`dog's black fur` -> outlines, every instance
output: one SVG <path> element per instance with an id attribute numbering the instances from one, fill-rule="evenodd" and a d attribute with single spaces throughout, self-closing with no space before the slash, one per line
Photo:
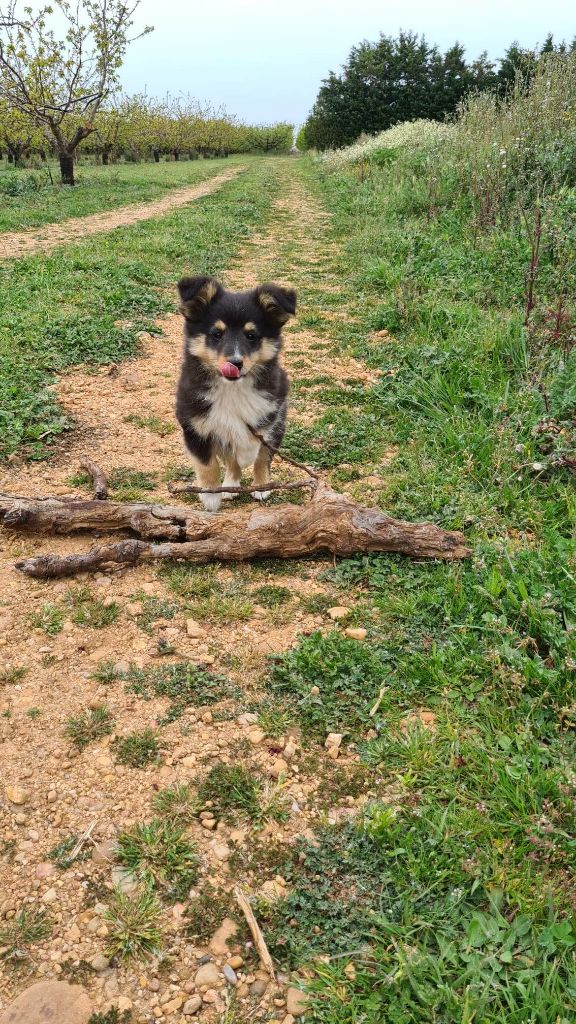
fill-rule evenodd
<path id="1" fill-rule="evenodd" d="M 254 463 L 254 483 L 261 485 L 269 481 L 271 452 L 255 439 L 249 428 L 256 430 L 274 450 L 278 448 L 284 435 L 289 383 L 278 357 L 282 347 L 282 327 L 296 311 L 296 292 L 274 284 L 265 284 L 244 292 L 229 292 L 212 277 L 182 278 L 178 285 L 182 313 L 185 319 L 183 364 L 177 394 L 176 413 L 201 486 L 211 488 L 220 486 L 219 457 L 226 465 L 225 484 L 238 486 L 242 469 Z M 200 497 L 207 509 L 218 510 L 223 495 L 207 494 Z M 231 363 L 239 374 L 237 380 L 222 376 L 222 367 Z M 266 497 L 268 492 L 253 492 L 256 498 Z"/>

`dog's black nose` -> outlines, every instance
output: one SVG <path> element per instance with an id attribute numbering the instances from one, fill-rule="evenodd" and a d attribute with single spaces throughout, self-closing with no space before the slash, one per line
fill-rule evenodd
<path id="1" fill-rule="evenodd" d="M 240 370 L 242 369 L 243 365 L 243 359 L 239 357 L 229 358 L 228 362 L 235 366 Z"/>

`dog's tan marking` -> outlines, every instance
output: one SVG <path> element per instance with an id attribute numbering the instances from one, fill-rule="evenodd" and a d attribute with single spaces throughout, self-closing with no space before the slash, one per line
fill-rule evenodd
<path id="1" fill-rule="evenodd" d="M 274 319 L 281 325 L 287 323 L 291 315 L 281 308 L 276 299 L 269 293 L 264 291 L 258 294 L 258 301 L 259 303 L 265 311 L 274 311 Z"/>
<path id="2" fill-rule="evenodd" d="M 259 349 L 253 353 L 252 361 L 254 365 L 263 364 L 271 360 L 277 356 L 279 351 L 279 347 L 278 343 L 271 339 L 267 338 L 263 338 Z"/>
<path id="3" fill-rule="evenodd" d="M 203 309 L 204 311 L 215 297 L 218 291 L 218 282 L 214 279 L 210 279 L 188 300 L 181 303 L 179 307 L 181 313 L 186 317 L 197 317 Z"/>
<path id="4" fill-rule="evenodd" d="M 227 329 L 227 325 L 220 319 L 215 322 L 213 326 L 218 330 L 222 331 L 226 331 Z"/>
<path id="5" fill-rule="evenodd" d="M 250 321 L 246 323 L 245 324 L 243 329 L 245 333 L 246 333 L 257 330 L 256 324 L 255 324 L 251 321 Z"/>
<path id="6" fill-rule="evenodd" d="M 214 369 L 219 367 L 219 357 L 217 353 L 207 345 L 207 339 L 206 335 L 201 333 L 188 338 L 187 344 L 189 353 L 199 359 L 210 367 Z"/>

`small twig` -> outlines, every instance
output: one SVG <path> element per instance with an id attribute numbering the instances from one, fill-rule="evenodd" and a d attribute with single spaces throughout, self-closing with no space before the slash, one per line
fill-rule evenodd
<path id="1" fill-rule="evenodd" d="M 370 717 L 374 717 L 381 703 L 387 688 L 386 686 L 382 686 L 378 697 L 376 701 L 370 711 L 369 714 Z"/>
<path id="2" fill-rule="evenodd" d="M 80 467 L 86 470 L 92 478 L 93 484 L 93 497 L 97 500 L 106 500 L 108 497 L 108 479 L 102 468 L 86 456 L 83 456 L 80 461 Z"/>
<path id="3" fill-rule="evenodd" d="M 248 900 L 238 885 L 234 887 L 234 895 L 246 919 L 260 958 L 265 969 L 268 973 L 273 981 L 275 981 L 275 971 L 273 962 L 262 933 Z"/>
<path id="4" fill-rule="evenodd" d="M 205 488 L 190 484 L 168 484 L 168 489 L 172 494 L 183 493 L 214 494 L 222 493 L 243 494 L 251 494 L 254 492 L 266 492 L 270 490 L 289 490 L 302 489 L 308 487 L 314 489 L 317 485 L 316 480 L 310 480 L 299 482 L 277 483 L 268 482 L 262 485 L 238 486 L 223 486 L 215 488 Z"/>
<path id="5" fill-rule="evenodd" d="M 69 856 L 70 861 L 75 860 L 87 840 L 91 839 L 91 835 L 97 823 L 93 822 L 80 837 Z"/>
<path id="6" fill-rule="evenodd" d="M 316 481 L 320 480 L 320 475 L 314 471 L 311 467 L 296 461 L 285 455 L 278 450 L 273 448 L 257 431 L 248 425 L 248 428 L 255 438 L 270 451 L 273 457 L 277 457 L 285 463 L 305 472 Z"/>

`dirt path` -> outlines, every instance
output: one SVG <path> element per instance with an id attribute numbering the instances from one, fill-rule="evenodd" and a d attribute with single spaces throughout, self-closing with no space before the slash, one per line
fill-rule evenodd
<path id="1" fill-rule="evenodd" d="M 60 245 L 81 240 L 87 236 L 112 230 L 163 215 L 171 210 L 213 193 L 225 183 L 242 171 L 244 167 L 234 167 L 229 170 L 197 185 L 171 191 L 161 198 L 150 203 L 129 205 L 112 210 L 79 218 L 72 218 L 58 224 L 0 235 L 0 260 L 14 259 L 40 251 L 48 251 Z"/>
<path id="2" fill-rule="evenodd" d="M 265 567 L 238 567 L 196 572 L 197 593 L 185 609 L 162 578 L 146 567 L 81 579 L 101 608 L 117 606 L 117 620 L 101 629 L 78 623 L 68 582 L 36 583 L 14 573 L 16 557 L 48 550 L 69 551 L 90 543 L 88 539 L 1 537 L 0 542 L 0 654 L 4 654 L 4 685 L 0 684 L 0 747 L 5 785 L 23 789 L 25 802 L 11 803 L 4 785 L 0 791 L 4 859 L 0 856 L 0 929 L 24 904 L 48 909 L 53 926 L 51 938 L 33 945 L 33 977 L 80 977 L 97 1010 L 115 1005 L 134 1009 L 134 1021 L 163 1020 L 185 1024 L 180 1009 L 199 992 L 194 979 L 200 957 L 215 952 L 185 935 L 180 904 L 168 907 L 162 919 L 169 962 L 107 964 L 103 959 L 109 928 L 101 914 L 111 892 L 112 868 L 99 853 L 62 871 L 47 859 L 52 847 L 94 824 L 94 838 L 102 845 L 132 824 L 152 818 L 151 799 L 160 788 L 178 783 L 196 784 L 216 762 L 243 763 L 272 779 L 286 738 L 268 740 L 237 717 L 251 705 L 268 653 L 287 650 L 301 633 L 330 624 L 327 616 L 314 611 L 309 598 L 324 593 L 317 566 L 287 567 L 280 577 Z M 162 337 L 144 336 L 141 356 L 110 373 L 105 369 L 72 371 L 60 381 L 60 398 L 76 429 L 48 464 L 13 467 L 0 477 L 0 490 L 22 494 L 70 493 L 80 453 L 87 452 L 108 471 L 125 467 L 150 474 L 149 498 L 167 499 L 166 470 L 186 462 L 179 435 L 174 429 L 173 405 L 181 345 L 181 319 L 176 314 L 162 321 Z M 265 278 L 291 283 L 293 273 L 322 275 L 329 287 L 339 287 L 325 239 L 326 215 L 291 170 L 285 169 L 284 191 L 267 232 L 247 244 L 225 278 L 231 287 L 248 287 Z M 167 707 L 165 697 L 144 701 L 118 683 L 111 686 L 93 677 L 100 662 L 132 664 L 141 668 L 176 662 L 182 656 L 224 672 L 245 694 L 238 702 L 225 701 L 214 710 L 187 708 L 183 717 L 165 725 L 159 722 Z M 159 729 L 161 762 L 138 770 L 117 763 L 108 735 L 74 754 L 64 732 L 68 718 L 104 703 L 114 718 L 114 734 L 121 735 L 148 727 Z M 286 824 L 267 823 L 261 841 L 287 847 L 300 835 L 309 833 L 319 814 L 314 797 L 324 772 L 346 771 L 346 755 L 336 764 L 319 749 L 320 765 L 308 776 L 297 745 L 281 795 L 293 809 Z M 218 823 L 216 838 L 196 818 L 188 828 L 199 854 L 201 878 L 227 893 L 238 877 L 228 864 L 231 850 L 241 856 L 255 841 L 249 830 Z M 246 1011 L 283 1018 L 287 1009 L 277 1009 L 283 994 L 267 983 L 241 945 L 236 956 L 248 956 L 247 964 L 238 968 L 237 1000 Z M 300 377 L 320 356 L 323 337 L 295 326 L 287 336 L 286 363 Z M 294 595 L 285 608 L 262 608 L 253 592 L 259 587 L 280 584 Z M 0 1010 L 31 981 L 26 975 L 6 971 L 0 981 Z M 224 1009 L 226 985 L 221 977 L 202 997 L 201 1018 Z M 316 414 L 313 394 L 297 400 L 292 414 L 307 420 Z M 275 866 L 256 880 L 259 891 L 279 892 Z M 370 376 L 360 362 L 341 360 L 346 376 L 366 381 Z M 64 612 L 61 632 L 45 632 L 55 608 Z M 186 629 L 190 616 L 202 621 L 200 630 Z M 221 176 L 200 187 L 205 194 L 223 180 Z M 214 958 L 220 970 L 228 956 L 221 950 Z M 206 588 L 210 581 L 218 587 L 215 597 Z M 159 649 L 174 652 L 160 659 Z M 349 803 L 337 813 L 351 813 Z M 33 627 L 43 618 L 45 630 Z"/>

